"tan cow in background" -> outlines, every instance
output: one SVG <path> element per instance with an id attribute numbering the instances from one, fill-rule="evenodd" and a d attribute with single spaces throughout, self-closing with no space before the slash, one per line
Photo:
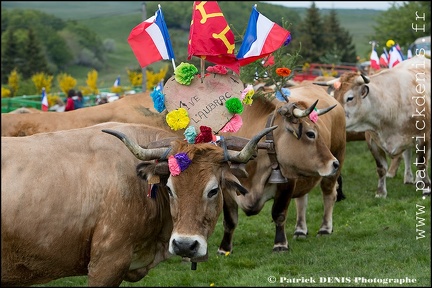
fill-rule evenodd
<path id="1" fill-rule="evenodd" d="M 319 235 L 331 234 L 333 230 L 332 217 L 338 186 L 337 181 L 342 169 L 345 153 L 345 118 L 342 106 L 321 87 L 310 84 L 292 87 L 288 103 L 280 101 L 276 99 L 271 102 L 263 98 L 256 98 L 251 106 L 246 106 L 242 114 L 243 124 L 241 128 L 235 135 L 248 138 L 268 125 L 279 125 L 274 131 L 266 136 L 266 141 L 274 145 L 274 151 L 258 150 L 258 157 L 248 162 L 246 169 L 250 177 L 239 179 L 243 185 L 248 188 L 249 192 L 244 198 L 236 197 L 235 201 L 226 204 L 224 211 L 224 235 L 218 250 L 222 254 L 232 251 L 233 239 L 233 234 L 238 222 L 238 206 L 249 216 L 258 214 L 262 209 L 267 201 L 274 199 L 272 209 L 272 218 L 275 224 L 275 230 L 274 251 L 283 251 L 288 249 L 288 242 L 286 237 L 285 228 L 287 212 L 291 199 L 296 199 L 297 217 L 294 234 L 300 237 L 308 235 L 306 220 L 307 195 L 315 186 L 320 185 L 324 204 L 324 211 L 321 226 L 318 232 Z M 279 165 L 281 174 L 289 180 L 285 183 L 269 183 L 273 169 Z M 308 116 L 314 110 L 315 104 L 320 116 L 315 124 Z M 276 156 L 273 160 L 271 155 Z"/>
<path id="2" fill-rule="evenodd" d="M 37 134 L 25 137 L 2 137 L 1 160 L 2 164 L 1 183 L 1 285 L 20 287 L 46 283 L 62 277 L 88 275 L 88 286 L 119 286 L 123 280 L 131 282 L 139 281 L 157 264 L 172 255 L 190 258 L 193 263 L 206 260 L 208 256 L 207 240 L 213 232 L 225 198 L 235 197 L 236 193 L 243 194 L 247 192 L 232 172 L 229 163 L 245 163 L 254 154 L 258 140 L 275 127 L 263 130 L 252 138 L 241 151 L 225 150 L 211 143 L 189 144 L 181 139 L 172 141 L 169 147 L 148 148 L 156 141 L 171 138 L 176 134 L 144 125 L 119 123 L 104 123 L 93 126 L 71 130 Z M 178 176 L 168 169 L 167 159 L 179 153 L 190 160 L 189 164 Z M 117 136 L 127 147 L 114 137 L 101 131 Z"/>
<path id="3" fill-rule="evenodd" d="M 394 67 L 370 76 L 358 75 L 354 73 L 348 73 L 339 79 L 340 88 L 334 90 L 334 96 L 344 107 L 346 111 L 347 131 L 361 132 L 366 131 L 370 138 L 368 142 L 371 151 L 376 161 L 379 179 L 376 197 L 387 197 L 386 179 L 388 169 L 386 154 L 392 157 L 398 157 L 403 153 L 405 164 L 404 183 L 415 183 L 417 190 L 421 190 L 424 195 L 430 194 L 430 179 L 427 172 L 430 155 L 430 75 L 431 71 L 430 60 L 421 56 L 417 56 L 400 63 Z M 411 167 L 411 157 L 415 149 L 417 171 L 415 181 Z M 329 84 L 334 86 L 334 82 Z"/>
<path id="4" fill-rule="evenodd" d="M 1 113 L 1 136 L 26 136 L 44 132 L 48 132 L 85 127 L 106 122 L 143 123 L 155 127 L 168 127 L 165 121 L 166 110 L 162 113 L 157 112 L 153 107 L 153 102 L 148 92 L 126 96 L 116 101 L 106 104 L 83 108 L 65 112 L 47 112 L 19 114 Z M 179 131 L 178 135 L 181 135 Z"/>

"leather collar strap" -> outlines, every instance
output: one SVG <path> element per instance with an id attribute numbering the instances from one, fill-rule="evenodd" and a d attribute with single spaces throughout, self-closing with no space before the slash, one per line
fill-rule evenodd
<path id="1" fill-rule="evenodd" d="M 268 145 L 267 152 L 270 159 L 272 169 L 278 169 L 279 164 L 278 163 L 276 157 L 276 153 L 274 143 L 273 131 L 270 131 L 270 132 L 266 134 L 266 139 L 265 141 Z M 270 114 L 268 117 L 266 125 L 266 128 L 273 126 L 275 115 L 275 113 Z"/>

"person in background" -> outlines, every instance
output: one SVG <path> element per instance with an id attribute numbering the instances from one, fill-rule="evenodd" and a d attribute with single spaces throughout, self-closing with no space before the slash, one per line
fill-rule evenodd
<path id="1" fill-rule="evenodd" d="M 83 108 L 84 106 L 84 99 L 81 91 L 78 91 L 75 96 L 73 96 L 74 105 L 74 109 L 76 109 Z"/>
<path id="2" fill-rule="evenodd" d="M 75 109 L 73 97 L 75 96 L 75 91 L 74 89 L 70 89 L 68 92 L 68 95 L 66 101 L 65 111 L 71 111 Z"/>

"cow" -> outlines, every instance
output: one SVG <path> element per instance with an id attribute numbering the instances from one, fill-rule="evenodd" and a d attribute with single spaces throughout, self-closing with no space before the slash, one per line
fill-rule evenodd
<path id="1" fill-rule="evenodd" d="M 332 215 L 337 193 L 337 180 L 342 170 L 345 153 L 345 120 L 343 108 L 335 99 L 329 96 L 323 88 L 312 84 L 293 87 L 287 103 L 276 100 L 270 101 L 262 97 L 257 97 L 251 105 L 245 107 L 242 113 L 243 124 L 241 128 L 235 135 L 248 138 L 261 129 L 272 124 L 279 126 L 271 133 L 267 134 L 266 140 L 273 148 L 267 150 L 259 150 L 257 157 L 249 161 L 246 165 L 246 170 L 249 176 L 240 180 L 243 186 L 248 188 L 249 193 L 243 198 L 237 197 L 233 199 L 227 198 L 223 213 L 224 217 L 224 235 L 216 253 L 223 254 L 232 252 L 233 246 L 233 234 L 238 222 L 238 206 L 242 209 L 247 216 L 258 214 L 268 200 L 273 199 L 272 218 L 275 224 L 275 234 L 273 251 L 287 251 L 289 247 L 285 232 L 286 216 L 291 199 L 296 199 L 297 217 L 294 233 L 295 237 L 304 237 L 308 234 L 306 220 L 307 193 L 319 184 L 321 188 L 324 202 L 324 213 L 321 226 L 317 235 L 325 235 L 333 233 Z M 272 183 L 268 180 L 276 169 L 280 168 L 281 175 L 287 179 L 286 183 Z M 308 117 L 316 107 L 320 115 L 315 123 Z"/>
<path id="2" fill-rule="evenodd" d="M 222 209 L 224 198 L 247 193 L 230 169 L 230 164 L 246 162 L 256 153 L 255 149 L 261 137 L 277 127 L 270 127 L 258 133 L 239 151 L 222 148 L 211 143 L 189 144 L 181 138 L 173 139 L 168 146 L 159 144 L 177 135 L 164 130 L 140 124 L 115 123 L 109 122 L 88 127 L 39 134 L 23 137 L 2 137 L 1 161 L 2 165 L 1 184 L 1 286 L 26 286 L 45 283 L 55 279 L 71 276 L 88 276 L 88 286 L 119 286 L 123 280 L 131 282 L 139 281 L 157 264 L 174 254 L 191 260 L 193 264 L 208 259 L 207 240 L 213 232 Z"/>
<path id="3" fill-rule="evenodd" d="M 351 81 L 347 79 L 352 79 L 358 74 L 354 72 L 346 72 L 338 78 L 328 79 L 329 80 L 316 78 L 312 83 L 316 85 L 328 87 L 327 91 L 331 96 L 336 98 L 341 103 L 341 97 L 348 88 L 348 85 L 344 84 L 342 85 L 339 83 L 346 83 Z M 362 132 L 346 131 L 346 142 L 359 141 L 366 141 L 367 145 L 372 153 L 371 142 L 371 138 L 369 132 Z M 400 163 L 402 160 L 402 155 L 398 155 L 390 158 L 390 166 L 386 174 L 386 177 L 392 178 L 396 176 Z M 412 183 L 413 179 L 412 175 L 411 164 L 406 154 L 404 158 L 405 158 L 405 183 Z M 379 162 L 373 153 L 372 154 L 378 166 Z M 335 88 L 334 86 L 337 82 L 338 91 L 335 93 Z M 411 151 L 407 151 L 408 154 Z"/>
<path id="4" fill-rule="evenodd" d="M 416 189 L 421 191 L 425 195 L 430 195 L 430 180 L 427 170 L 430 156 L 430 59 L 421 56 L 417 56 L 400 63 L 394 67 L 369 76 L 353 74 L 353 73 L 342 75 L 339 80 L 340 89 L 335 89 L 334 96 L 343 106 L 346 112 L 347 131 L 360 132 L 366 132 L 369 147 L 376 161 L 378 178 L 378 187 L 374 197 L 387 198 L 386 177 L 388 173 L 388 167 L 386 159 L 386 153 L 392 157 L 397 157 L 402 154 L 405 161 L 404 183 L 415 183 Z M 414 148 L 417 158 L 414 163 L 417 169 L 415 181 L 411 167 L 411 158 Z"/>
<path id="5" fill-rule="evenodd" d="M 88 107 L 66 112 L 46 112 L 21 114 L 1 113 L 1 136 L 27 136 L 43 132 L 48 132 L 85 127 L 101 123 L 108 122 L 140 123 L 150 125 L 154 127 L 162 127 L 167 126 L 165 120 L 166 111 L 162 113 L 157 112 L 153 107 L 153 102 L 148 92 L 146 93 L 140 93 L 126 96 L 116 101 L 102 105 Z M 180 131 L 176 133 L 181 137 Z"/>

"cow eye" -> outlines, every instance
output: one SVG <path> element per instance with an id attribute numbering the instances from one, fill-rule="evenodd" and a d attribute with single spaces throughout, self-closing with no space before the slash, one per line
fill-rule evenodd
<path id="1" fill-rule="evenodd" d="M 348 98 L 347 96 L 346 102 L 349 102 L 353 100 L 355 98 L 353 96 L 349 96 Z"/>
<path id="2" fill-rule="evenodd" d="M 306 132 L 306 136 L 311 139 L 315 139 L 315 133 L 311 131 L 307 131 L 309 132 Z"/>
<path id="3" fill-rule="evenodd" d="M 171 189 L 169 188 L 171 187 L 166 186 L 167 191 L 170 197 L 173 197 L 173 194 Z"/>
<path id="4" fill-rule="evenodd" d="M 211 198 L 216 195 L 217 195 L 218 191 L 219 193 L 219 188 L 215 188 L 211 190 L 210 190 L 207 195 L 209 197 L 207 198 Z"/>

